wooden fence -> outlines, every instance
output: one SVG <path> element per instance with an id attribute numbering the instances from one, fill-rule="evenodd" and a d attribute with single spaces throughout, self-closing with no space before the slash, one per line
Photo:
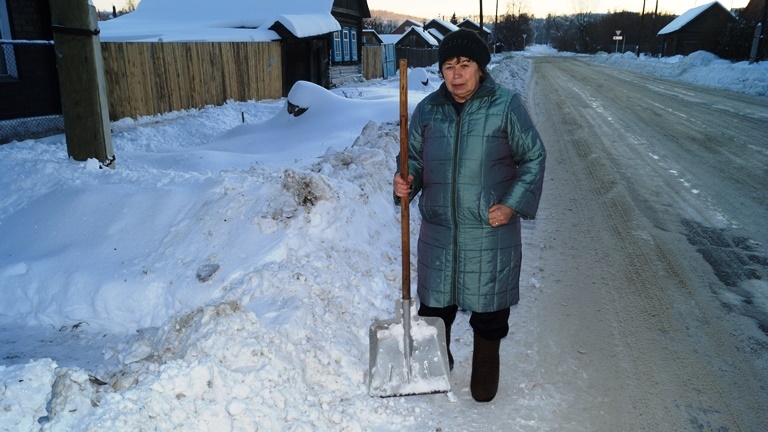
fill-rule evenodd
<path id="1" fill-rule="evenodd" d="M 220 105 L 231 99 L 240 101 L 282 98 L 282 73 L 281 46 L 279 42 L 205 42 L 181 43 L 101 42 L 110 120 L 169 112 L 178 110 L 203 107 L 207 105 Z"/>
<path id="2" fill-rule="evenodd" d="M 367 80 L 379 78 L 383 78 L 383 46 L 363 46 L 362 49 L 363 77 Z"/>
<path id="3" fill-rule="evenodd" d="M 438 62 L 438 48 L 423 48 L 401 47 L 396 47 L 396 59 L 408 59 L 408 68 L 415 67 L 426 67 L 431 66 Z"/>
<path id="4" fill-rule="evenodd" d="M 395 76 L 397 69 L 397 65 L 400 59 L 404 59 L 408 60 L 408 68 L 421 67 L 426 67 L 434 65 L 438 60 L 438 52 L 436 48 L 429 49 L 425 48 L 397 47 L 393 45 L 383 45 L 381 46 L 363 46 L 362 57 L 363 71 L 363 75 L 366 80 L 381 78 L 387 79 Z"/>

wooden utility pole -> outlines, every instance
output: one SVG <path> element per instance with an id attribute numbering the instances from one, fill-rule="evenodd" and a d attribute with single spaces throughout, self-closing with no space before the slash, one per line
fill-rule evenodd
<path id="1" fill-rule="evenodd" d="M 483 28 L 483 7 L 482 0 L 480 0 L 479 5 L 480 10 L 479 27 L 480 27 L 479 32 L 480 37 L 481 35 L 482 40 L 487 42 L 485 36 L 485 34 Z"/>
<path id="2" fill-rule="evenodd" d="M 493 52 L 496 53 L 496 51 L 498 43 L 497 39 L 498 21 L 498 0 L 496 0 L 495 17 L 493 33 L 493 37 L 492 39 L 494 44 L 494 48 Z"/>
<path id="3" fill-rule="evenodd" d="M 639 45 L 643 45 L 643 29 L 645 12 L 646 4 L 646 0 L 643 0 L 642 12 L 641 13 L 639 30 L 638 35 L 639 33 L 638 39 Z"/>
<path id="4" fill-rule="evenodd" d="M 654 41 L 657 39 L 656 28 L 656 21 L 658 13 L 658 0 L 656 0 L 655 8 L 653 17 L 652 22 L 652 30 L 651 35 Z M 652 43 L 654 46 L 651 52 L 655 55 L 656 54 L 657 42 Z M 664 56 L 662 51 L 660 56 Z"/>
<path id="5" fill-rule="evenodd" d="M 68 155 L 79 162 L 92 158 L 99 160 L 103 166 L 114 168 L 114 155 L 110 127 L 102 56 L 95 9 L 87 0 L 50 0 L 55 49 L 61 95 Z"/>

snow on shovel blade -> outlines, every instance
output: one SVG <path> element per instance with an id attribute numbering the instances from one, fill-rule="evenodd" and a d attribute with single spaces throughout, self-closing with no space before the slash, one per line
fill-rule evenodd
<path id="1" fill-rule="evenodd" d="M 396 318 L 374 322 L 369 328 L 370 346 L 369 393 L 372 397 L 384 397 L 434 393 L 451 391 L 444 324 L 441 318 L 411 316 L 411 300 L 398 299 Z"/>

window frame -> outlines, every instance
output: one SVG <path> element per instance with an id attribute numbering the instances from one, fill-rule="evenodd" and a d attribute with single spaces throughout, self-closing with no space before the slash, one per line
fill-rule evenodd
<path id="1" fill-rule="evenodd" d="M 350 45 L 350 29 L 345 26 L 342 30 L 343 57 L 343 61 L 346 62 L 350 61 L 351 54 Z"/>
<path id="2" fill-rule="evenodd" d="M 18 71 L 16 67 L 14 48 L 13 44 L 0 44 L 0 78 L 18 78 Z M 6 0 L 0 0 L 0 40 L 13 40 L 9 18 L 9 12 Z"/>
<path id="3" fill-rule="evenodd" d="M 341 35 L 341 31 L 333 31 L 333 40 L 334 62 L 342 62 L 342 52 Z"/>

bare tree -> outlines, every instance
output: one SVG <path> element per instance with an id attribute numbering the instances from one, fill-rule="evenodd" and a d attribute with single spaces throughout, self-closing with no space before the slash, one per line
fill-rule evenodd
<path id="1" fill-rule="evenodd" d="M 365 28 L 374 30 L 378 34 L 390 34 L 396 27 L 397 29 L 397 24 L 390 20 L 385 20 L 381 17 L 363 18 L 363 24 Z"/>
<path id="2" fill-rule="evenodd" d="M 525 13 L 517 15 L 509 13 L 501 17 L 494 29 L 494 34 L 496 41 L 502 45 L 496 49 L 501 48 L 504 50 L 523 50 L 525 47 L 527 36 L 532 34 L 531 21 L 531 16 Z"/>

